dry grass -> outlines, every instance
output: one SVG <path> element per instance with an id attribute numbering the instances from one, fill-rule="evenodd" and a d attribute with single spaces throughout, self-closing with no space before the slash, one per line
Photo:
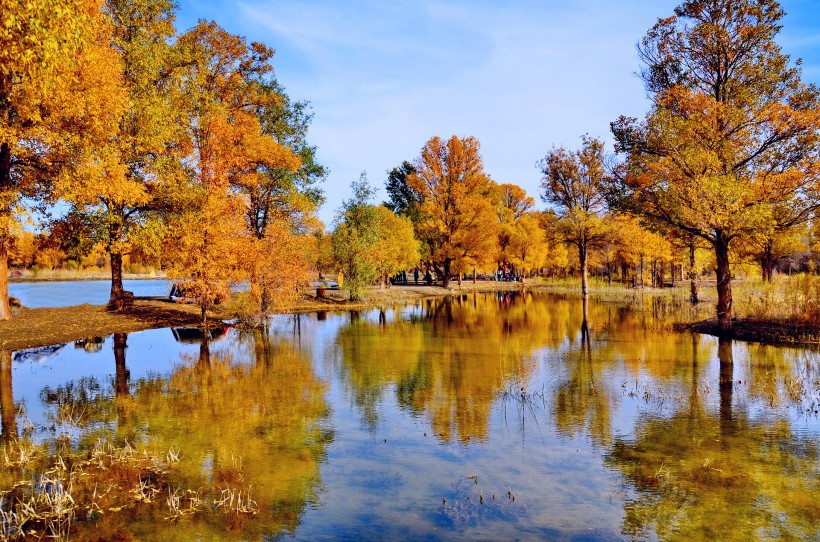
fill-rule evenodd
<path id="1" fill-rule="evenodd" d="M 111 270 L 105 267 L 101 268 L 93 267 L 91 268 L 79 269 L 75 270 L 67 269 L 42 269 L 36 270 L 26 269 L 13 271 L 9 273 L 9 280 L 15 282 L 44 281 L 65 281 L 88 280 L 111 280 Z M 136 279 L 162 279 L 166 277 L 163 272 L 157 272 L 152 269 L 145 269 L 144 272 L 134 273 L 124 273 L 123 278 L 127 280 Z"/>
<path id="2" fill-rule="evenodd" d="M 76 451 L 62 449 L 57 453 L 49 453 L 45 446 L 35 446 L 26 441 L 13 441 L 3 446 L 1 454 L 5 488 L 0 489 L 0 541 L 30 539 L 68 540 L 74 531 L 93 526 L 96 521 L 113 514 L 124 513 L 146 514 L 152 512 L 168 521 L 174 521 L 186 516 L 222 514 L 228 528 L 240 525 L 258 512 L 258 507 L 251 494 L 251 488 L 237 484 L 208 485 L 194 490 L 173 486 L 174 468 L 179 458 L 178 451 L 170 450 L 163 454 L 136 448 L 128 443 L 118 447 L 100 439 L 90 451 Z"/>
<path id="3" fill-rule="evenodd" d="M 786 344 L 820 344 L 820 275 L 801 274 L 793 276 L 779 276 L 770 284 L 758 279 L 737 279 L 732 282 L 734 322 L 732 334 L 734 338 L 759 342 Z M 693 305 L 689 302 L 689 284 L 672 288 L 657 289 L 649 288 L 634 288 L 618 284 L 609 285 L 604 282 L 592 280 L 589 296 L 596 301 L 626 303 L 635 311 L 651 311 L 654 323 L 661 326 L 688 327 L 698 332 L 716 334 L 718 330 L 715 315 L 717 294 L 714 282 L 703 282 L 700 287 L 700 303 Z M 562 279 L 544 282 L 543 289 L 564 295 L 580 296 L 579 280 Z"/>

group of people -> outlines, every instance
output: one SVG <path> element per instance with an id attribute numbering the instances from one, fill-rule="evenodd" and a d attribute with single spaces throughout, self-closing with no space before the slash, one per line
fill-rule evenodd
<path id="1" fill-rule="evenodd" d="M 418 266 L 413 269 L 412 274 L 413 284 L 420 285 L 420 278 L 422 281 L 421 283 L 431 287 L 438 279 L 435 271 L 428 268 L 423 271 Z M 497 281 L 519 281 L 520 279 L 516 274 L 513 269 L 506 265 L 502 265 L 496 270 L 492 276 Z M 391 279 L 391 284 L 410 284 L 408 278 L 408 274 L 406 270 L 402 270 Z"/>

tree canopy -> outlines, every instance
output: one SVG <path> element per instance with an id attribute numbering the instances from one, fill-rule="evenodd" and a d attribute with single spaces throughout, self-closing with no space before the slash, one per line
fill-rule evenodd
<path id="1" fill-rule="evenodd" d="M 818 203 L 818 175 L 820 168 L 820 96 L 816 87 L 801 83 L 799 64 L 791 65 L 775 40 L 784 12 L 774 0 L 713 1 L 683 1 L 671 17 L 660 19 L 639 44 L 639 52 L 645 65 L 642 75 L 654 104 L 644 120 L 622 117 L 611 124 L 617 151 L 628 156 L 612 198 L 618 205 L 708 241 L 715 253 L 718 295 L 717 316 L 724 331 L 731 327 L 732 310 L 730 248 L 736 239 L 774 228 L 773 208 L 784 204 L 807 218 Z"/>

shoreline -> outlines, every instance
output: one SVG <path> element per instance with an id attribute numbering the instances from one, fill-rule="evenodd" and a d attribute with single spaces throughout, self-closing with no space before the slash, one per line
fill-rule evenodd
<path id="1" fill-rule="evenodd" d="M 85 304 L 69 307 L 29 309 L 24 307 L 15 310 L 16 314 L 10 321 L 0 321 L 0 350 L 17 350 L 42 347 L 117 333 L 131 333 L 148 329 L 171 327 L 195 327 L 200 325 L 199 307 L 195 305 L 174 303 L 162 297 L 137 297 L 131 307 L 121 312 L 109 312 L 104 305 Z M 560 295 L 576 296 L 581 300 L 580 291 L 565 284 L 479 281 L 475 284 L 465 280 L 460 287 L 454 283 L 449 287 L 418 285 L 396 285 L 385 289 L 371 288 L 361 302 L 347 301 L 345 290 L 327 289 L 325 298 L 315 298 L 315 291 L 304 293 L 294 306 L 273 314 L 300 314 L 320 312 L 359 311 L 428 299 L 464 294 L 532 290 Z M 767 344 L 806 347 L 817 347 L 820 343 L 820 330 L 798 321 L 739 319 L 734 322 L 731 339 Z M 715 319 L 695 320 L 690 316 L 689 321 L 672 322 L 671 329 L 720 336 Z M 594 289 L 590 290 L 590 298 L 600 302 L 628 302 L 638 294 L 633 288 L 614 289 Z M 220 306 L 208 312 L 208 318 L 211 323 L 238 318 L 229 306 Z M 670 296 L 669 290 L 640 291 L 641 295 Z"/>
<path id="2" fill-rule="evenodd" d="M 11 276 L 7 279 L 9 284 L 19 284 L 43 282 L 78 282 L 111 281 L 110 272 L 109 274 L 77 276 L 61 276 L 57 275 L 52 277 L 44 276 L 39 277 L 35 276 Z M 123 274 L 123 280 L 169 280 L 166 275 L 153 275 L 145 273 L 146 274 Z"/>

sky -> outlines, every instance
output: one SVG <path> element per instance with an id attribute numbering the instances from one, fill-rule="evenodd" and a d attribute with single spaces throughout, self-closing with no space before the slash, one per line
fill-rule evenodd
<path id="1" fill-rule="evenodd" d="M 308 139 L 317 149 L 317 159 L 331 171 L 323 186 L 326 200 L 318 215 L 329 227 L 343 200 L 350 196 L 350 183 L 365 171 L 371 184 L 379 189 L 378 202 L 388 199 L 383 187 L 389 170 L 416 157 L 430 137 L 473 136 L 480 140 L 485 171 L 497 182 L 519 184 L 544 208 L 539 198 L 540 173 L 535 164 L 554 146 L 577 149 L 583 134 L 604 138 L 612 151 L 609 123 L 621 115 L 644 117 L 650 104 L 637 73 L 641 66 L 634 47 L 658 18 L 670 16 L 680 2 L 667 0 L 489 1 L 438 1 L 181 0 L 176 29 L 183 32 L 201 19 L 213 20 L 228 31 L 265 44 L 277 50 L 273 62 L 276 76 L 292 99 L 310 101 L 314 116 Z M 820 0 L 782 0 L 786 14 L 778 41 L 786 55 L 803 60 L 803 81 L 820 85 Z"/>

